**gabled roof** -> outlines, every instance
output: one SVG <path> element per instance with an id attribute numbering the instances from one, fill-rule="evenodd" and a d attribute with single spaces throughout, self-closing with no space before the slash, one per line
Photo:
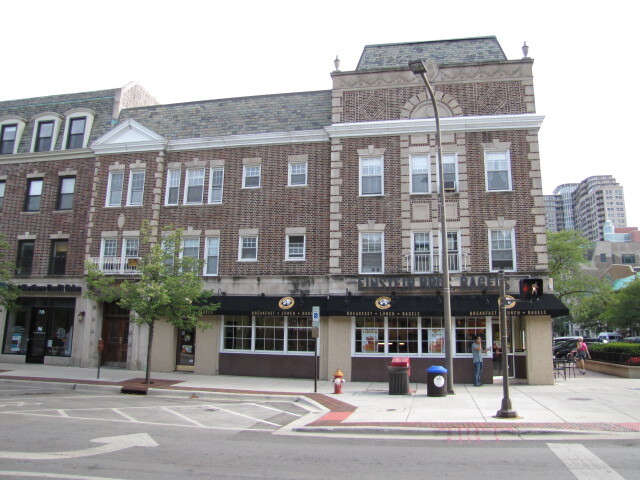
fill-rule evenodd
<path id="1" fill-rule="evenodd" d="M 495 36 L 421 42 L 373 45 L 367 45 L 364 49 L 355 71 L 401 68 L 407 68 L 409 61 L 419 59 L 426 61 L 430 60 L 439 65 L 497 62 L 508 60 Z"/>
<path id="2" fill-rule="evenodd" d="M 115 152 L 120 153 L 128 151 L 153 151 L 162 150 L 166 143 L 165 139 L 155 133 L 132 119 L 127 119 L 110 131 L 103 135 L 94 142 L 91 147 L 96 153 L 101 154 L 113 153 Z"/>
<path id="3" fill-rule="evenodd" d="M 331 124 L 331 91 L 322 91 L 293 93 L 213 100 L 126 109 L 121 112 L 120 123 L 130 118 L 135 120 L 149 129 L 168 140 L 277 132 L 312 130 L 320 129 Z"/>

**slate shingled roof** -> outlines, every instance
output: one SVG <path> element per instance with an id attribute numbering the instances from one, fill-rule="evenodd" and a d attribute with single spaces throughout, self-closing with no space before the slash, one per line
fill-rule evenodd
<path id="1" fill-rule="evenodd" d="M 367 45 L 364 49 L 355 71 L 375 70 L 397 68 L 407 68 L 408 62 L 415 59 L 430 60 L 439 65 L 448 65 L 472 63 L 482 63 L 508 60 L 495 36 L 472 38 L 423 42 L 375 45 Z"/>
<path id="2" fill-rule="evenodd" d="M 120 122 L 131 118 L 169 140 L 180 139 L 275 132 L 311 130 L 320 129 L 331 124 L 331 90 L 323 91 L 293 93 L 235 98 L 143 107 L 123 110 L 120 116 Z"/>

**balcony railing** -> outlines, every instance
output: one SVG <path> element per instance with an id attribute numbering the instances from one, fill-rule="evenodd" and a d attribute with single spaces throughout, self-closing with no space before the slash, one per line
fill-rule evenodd
<path id="1" fill-rule="evenodd" d="M 126 257 L 122 258 L 116 257 L 93 257 L 88 260 L 98 267 L 99 270 L 106 274 L 119 275 L 132 275 L 138 273 L 138 265 L 139 259 L 136 257 Z"/>
<path id="2" fill-rule="evenodd" d="M 422 254 L 406 255 L 405 258 L 405 270 L 412 273 L 440 273 L 440 256 L 437 254 L 420 253 Z M 449 262 L 449 270 L 452 272 L 461 272 L 466 271 L 468 267 L 467 263 L 467 254 L 463 254 L 457 252 L 448 254 Z"/>

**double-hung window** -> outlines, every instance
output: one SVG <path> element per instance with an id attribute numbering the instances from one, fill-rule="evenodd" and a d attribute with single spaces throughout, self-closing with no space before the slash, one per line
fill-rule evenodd
<path id="1" fill-rule="evenodd" d="M 52 241 L 51 255 L 50 260 L 49 270 L 49 274 L 54 275 L 64 275 L 66 272 L 66 265 L 68 246 L 68 240 L 56 240 Z"/>
<path id="2" fill-rule="evenodd" d="M 210 183 L 209 198 L 208 200 L 210 204 L 222 204 L 223 195 L 224 167 L 215 167 L 210 169 Z"/>
<path id="3" fill-rule="evenodd" d="M 120 171 L 110 172 L 108 182 L 107 193 L 106 206 L 110 207 L 113 206 L 121 206 L 122 199 L 122 195 L 124 179 L 124 172 Z"/>
<path id="4" fill-rule="evenodd" d="M 193 205 L 203 203 L 205 168 L 197 168 L 195 169 L 188 169 L 186 177 L 184 199 L 184 204 Z"/>
<path id="5" fill-rule="evenodd" d="M 448 265 L 450 270 L 454 272 L 461 271 L 462 269 L 459 232 L 456 231 L 452 232 L 447 232 Z"/>
<path id="6" fill-rule="evenodd" d="M 510 154 L 509 150 L 504 150 L 500 151 L 485 151 L 486 185 L 487 191 L 508 191 L 512 189 L 511 182 L 510 159 Z"/>
<path id="7" fill-rule="evenodd" d="M 16 124 L 10 124 L 6 125 L 3 125 L 0 132 L 0 154 L 13 154 L 14 152 L 16 139 L 17 135 L 18 125 Z"/>
<path id="8" fill-rule="evenodd" d="M 101 271 L 106 272 L 113 272 L 119 270 L 120 263 L 117 257 L 117 248 L 118 242 L 116 238 L 102 238 L 101 252 L 100 259 Z"/>
<path id="9" fill-rule="evenodd" d="M 286 260 L 296 261 L 296 260 L 300 261 L 305 260 L 305 235 L 287 235 L 286 240 L 287 245 L 286 250 Z"/>
<path id="10" fill-rule="evenodd" d="M 181 173 L 180 169 L 169 169 L 167 175 L 167 180 L 165 198 L 165 205 L 178 205 L 179 198 L 180 180 Z"/>
<path id="11" fill-rule="evenodd" d="M 380 232 L 376 232 L 372 233 L 360 233 L 360 273 L 364 274 L 375 273 L 383 273 L 384 258 L 383 253 L 383 234 Z"/>
<path id="12" fill-rule="evenodd" d="M 360 157 L 360 196 L 383 195 L 383 157 Z"/>
<path id="13" fill-rule="evenodd" d="M 183 241 L 182 258 L 184 269 L 195 270 L 197 269 L 199 260 L 200 238 L 184 238 Z"/>
<path id="14" fill-rule="evenodd" d="M 59 192 L 57 202 L 57 210 L 71 210 L 73 207 L 74 193 L 76 177 L 61 177 L 60 179 Z"/>
<path id="15" fill-rule="evenodd" d="M 16 265 L 16 275 L 30 275 L 32 272 L 33 259 L 35 246 L 35 240 L 23 240 L 19 241 L 18 248 L 18 255 Z"/>
<path id="16" fill-rule="evenodd" d="M 0 181 L 0 209 L 2 209 L 5 193 L 6 182 L 4 181 Z"/>
<path id="17" fill-rule="evenodd" d="M 125 270 L 130 271 L 136 271 L 138 266 L 139 254 L 139 237 L 130 237 L 124 238 L 123 247 L 123 256 L 125 263 Z"/>
<path id="18" fill-rule="evenodd" d="M 433 271 L 432 259 L 431 238 L 431 234 L 428 232 L 413 232 L 413 252 L 412 273 L 425 273 Z"/>
<path id="19" fill-rule="evenodd" d="M 145 170 L 135 170 L 130 172 L 129 185 L 129 189 L 127 199 L 127 206 L 139 206 L 143 204 L 144 187 L 145 179 Z"/>
<path id="20" fill-rule="evenodd" d="M 206 250 L 205 271 L 205 275 L 218 275 L 219 261 L 219 249 L 220 241 L 219 237 L 210 237 L 206 239 Z"/>
<path id="21" fill-rule="evenodd" d="M 261 180 L 261 165 L 243 165 L 243 188 L 259 188 Z"/>
<path id="22" fill-rule="evenodd" d="M 430 161 L 430 157 L 427 155 L 412 155 L 410 160 L 411 176 L 411 194 L 425 194 L 430 192 L 430 181 L 429 177 Z"/>
<path id="23" fill-rule="evenodd" d="M 35 142 L 34 148 L 35 152 L 43 152 L 52 150 L 52 144 L 54 128 L 54 120 L 48 121 L 42 121 L 38 123 Z"/>
<path id="24" fill-rule="evenodd" d="M 490 254 L 491 270 L 493 271 L 504 270 L 511 271 L 515 270 L 514 231 L 512 230 L 489 230 Z"/>
<path id="25" fill-rule="evenodd" d="M 27 193 L 25 201 L 25 211 L 30 212 L 34 212 L 40 210 L 43 185 L 43 179 L 29 179 L 27 185 Z"/>
<path id="26" fill-rule="evenodd" d="M 238 261 L 257 261 L 258 255 L 258 236 L 240 236 L 239 253 Z"/>
<path id="27" fill-rule="evenodd" d="M 291 162 L 289 165 L 289 173 L 288 177 L 289 181 L 288 186 L 307 186 L 307 163 Z"/>
<path id="28" fill-rule="evenodd" d="M 85 117 L 78 117 L 70 119 L 69 124 L 69 132 L 67 136 L 67 141 L 66 148 L 68 149 L 83 148 L 84 144 L 85 128 L 86 130 L 87 118 Z"/>
<path id="29" fill-rule="evenodd" d="M 445 191 L 451 191 L 455 192 L 458 191 L 458 171 L 457 154 L 444 154 L 442 158 L 443 164 L 444 187 Z"/>

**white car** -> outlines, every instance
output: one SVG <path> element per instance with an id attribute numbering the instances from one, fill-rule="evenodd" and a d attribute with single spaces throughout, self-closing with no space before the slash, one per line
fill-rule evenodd
<path id="1" fill-rule="evenodd" d="M 602 339 L 604 343 L 613 342 L 618 342 L 622 340 L 624 336 L 617 332 L 602 332 L 598 334 L 598 338 Z"/>

